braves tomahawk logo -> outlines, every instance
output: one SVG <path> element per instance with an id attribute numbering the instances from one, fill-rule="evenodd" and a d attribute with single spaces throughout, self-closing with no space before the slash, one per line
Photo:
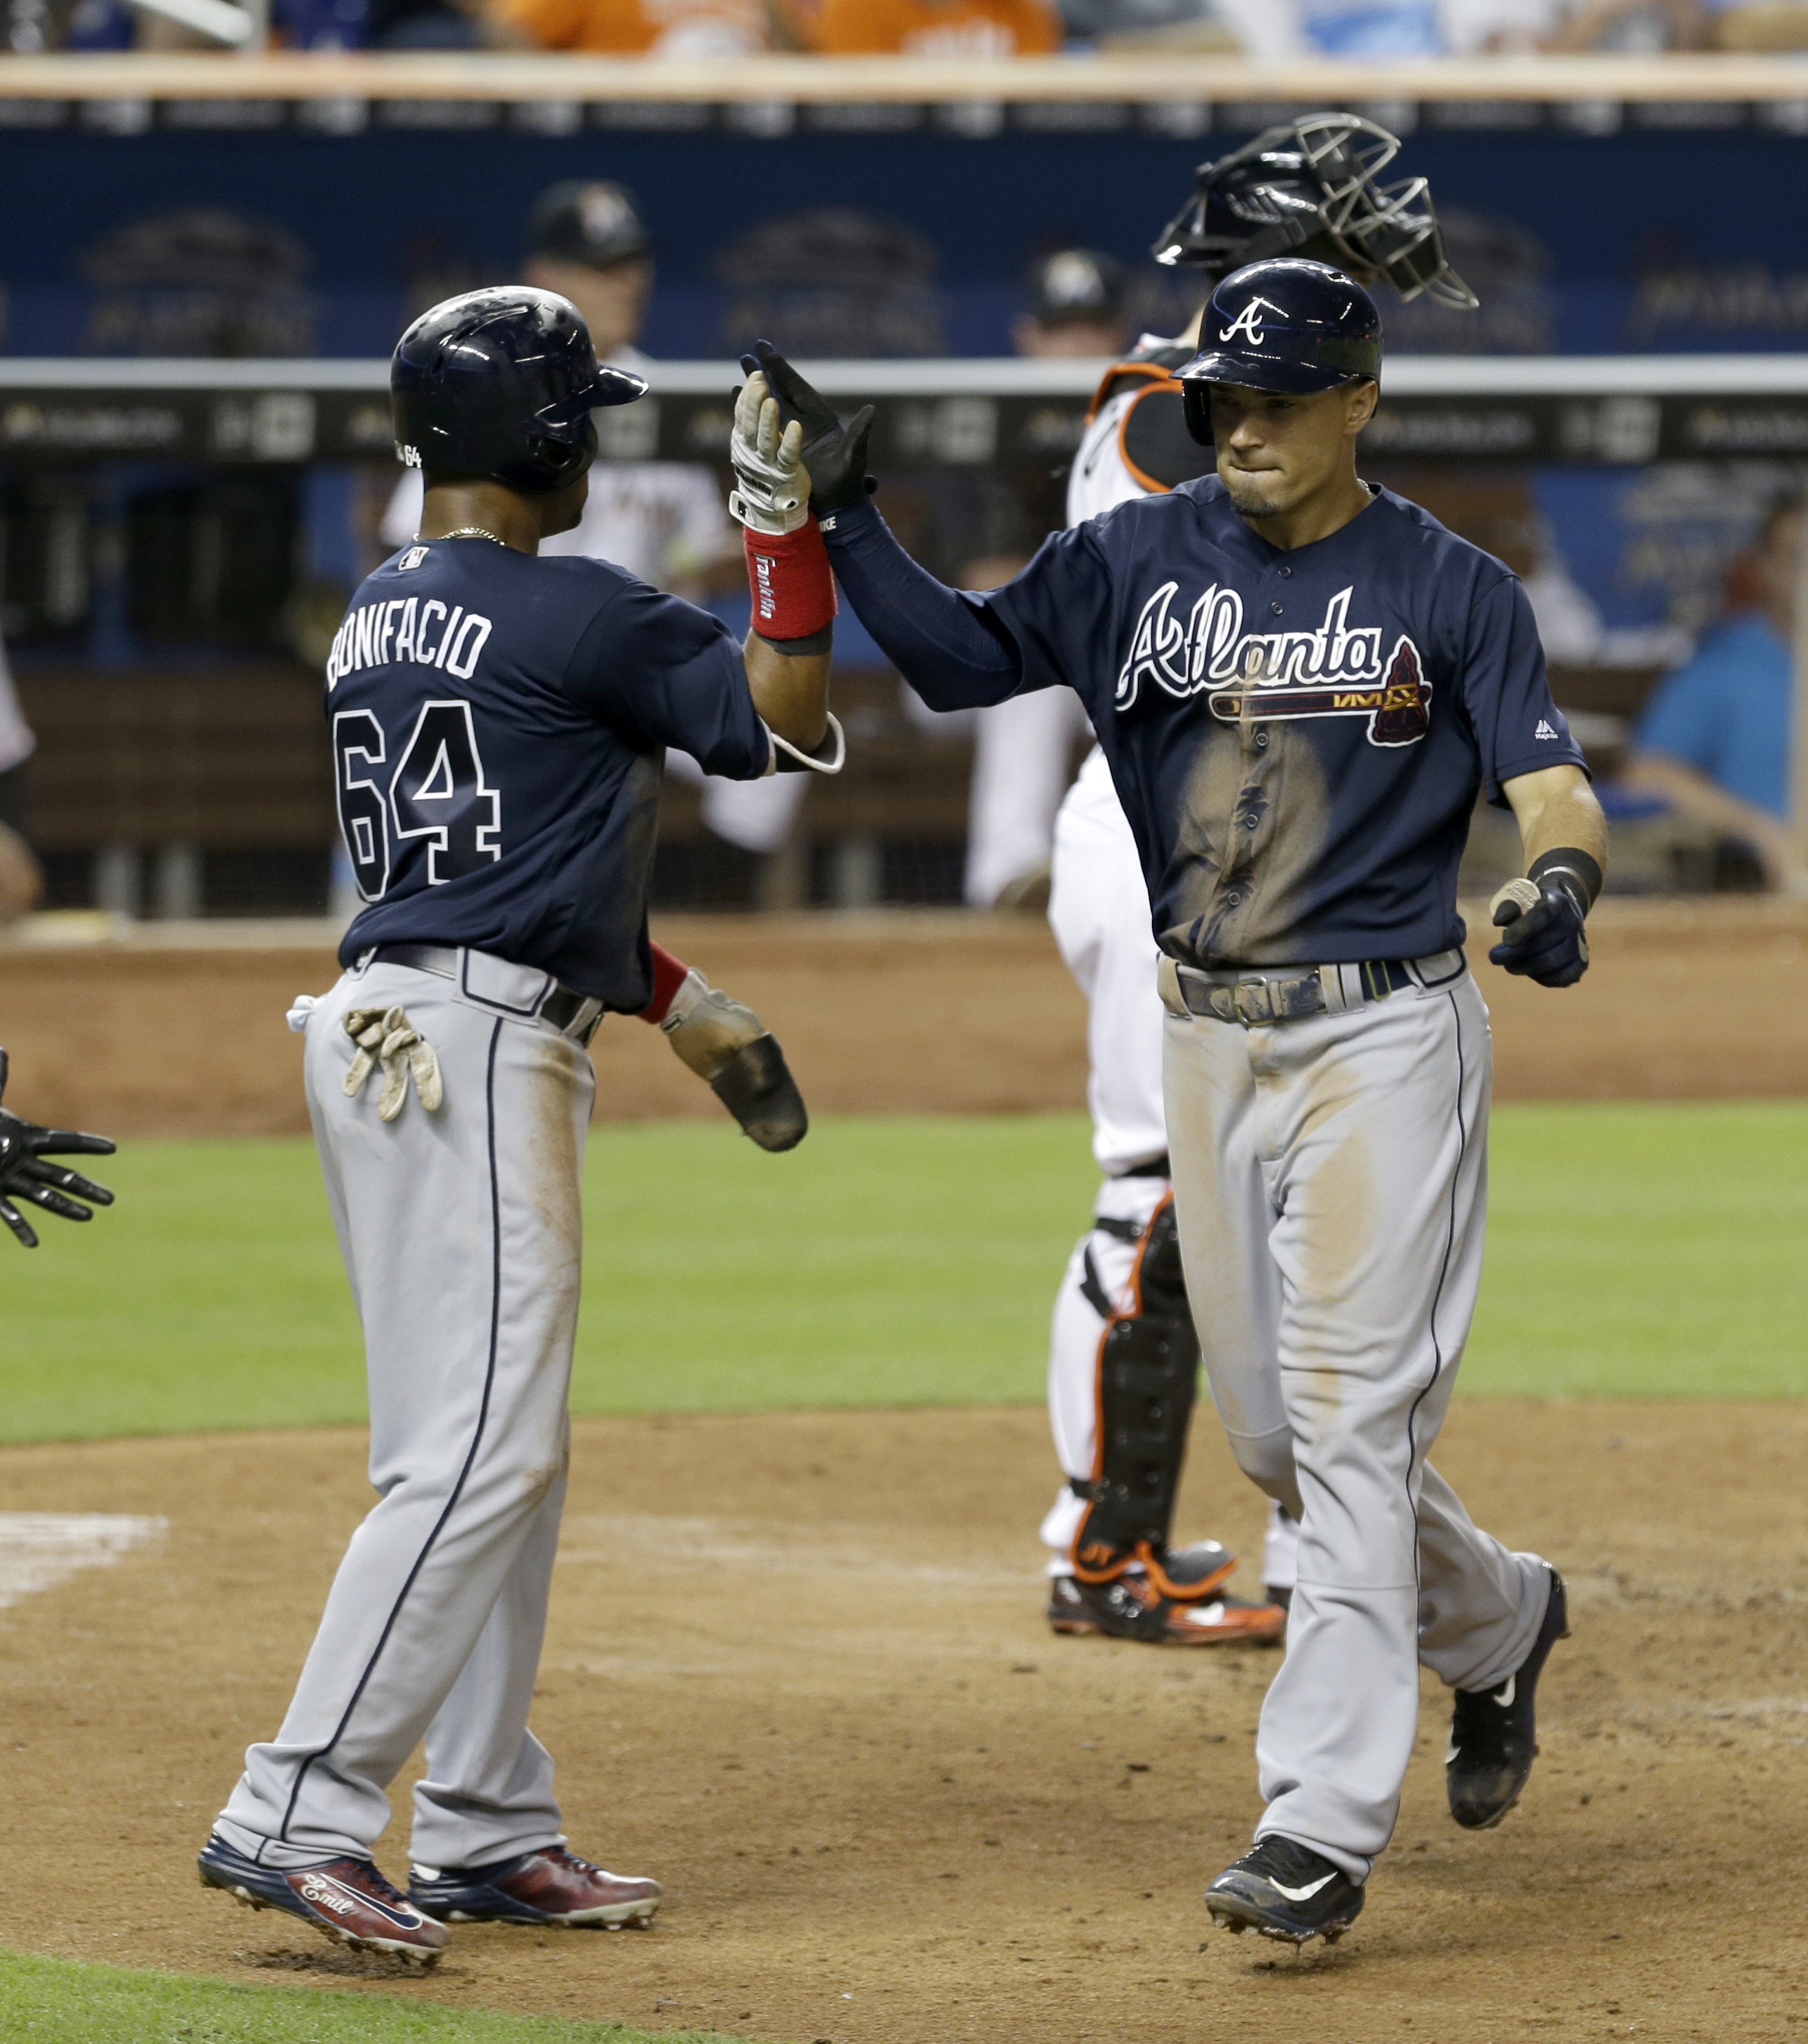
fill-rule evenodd
<path id="1" fill-rule="evenodd" d="M 1179 699 L 1207 694 L 1212 714 L 1223 722 L 1358 715 L 1369 720 L 1367 736 L 1377 747 L 1398 747 L 1416 743 L 1429 731 L 1430 689 L 1415 642 L 1402 633 L 1384 657 L 1383 626 L 1352 626 L 1348 620 L 1353 585 L 1334 594 L 1316 627 L 1273 632 L 1245 632 L 1242 600 L 1237 590 L 1214 584 L 1197 597 L 1184 623 L 1173 609 L 1179 585 L 1169 581 L 1149 598 L 1138 619 L 1116 686 L 1115 703 L 1120 713 L 1130 709 L 1147 684 Z"/>
<path id="2" fill-rule="evenodd" d="M 1227 343 L 1241 333 L 1253 347 L 1259 348 L 1263 344 L 1264 332 L 1261 322 L 1265 313 L 1277 312 L 1278 309 L 1269 306 L 1260 296 L 1252 298 L 1238 313 L 1229 326 L 1220 330 L 1219 338 L 1220 344 Z"/>

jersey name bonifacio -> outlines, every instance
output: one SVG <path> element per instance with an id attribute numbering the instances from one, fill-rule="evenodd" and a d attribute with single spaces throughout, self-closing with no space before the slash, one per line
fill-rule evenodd
<path id="1" fill-rule="evenodd" d="M 466 945 L 545 970 L 612 1007 L 632 1012 L 651 997 L 644 923 L 664 748 L 676 746 L 713 773 L 748 779 L 769 770 L 771 740 L 753 705 L 738 647 L 720 620 L 605 563 L 569 557 L 537 559 L 474 537 L 412 545 L 374 573 L 358 590 L 328 662 L 326 696 L 340 826 L 364 902 L 340 947 L 342 964 L 382 942 Z"/>
<path id="2" fill-rule="evenodd" d="M 1423 955 L 1461 941 L 1455 879 L 1478 789 L 1499 803 L 1504 780 L 1582 757 L 1550 697 L 1530 605 L 1510 571 L 1388 490 L 1327 540 L 1284 552 L 1244 524 L 1215 475 L 1133 501 L 1050 540 L 1015 582 L 971 602 L 1017 655 L 1024 689 L 1068 682 L 1085 701 L 1141 852 L 1162 947 L 1185 962 L 1272 965 Z"/>

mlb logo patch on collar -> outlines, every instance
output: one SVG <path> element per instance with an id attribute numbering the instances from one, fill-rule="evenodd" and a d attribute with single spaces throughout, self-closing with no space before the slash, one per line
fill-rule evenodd
<path id="1" fill-rule="evenodd" d="M 411 548 L 401 555 L 397 564 L 398 571 L 407 571 L 418 567 L 428 557 L 429 549 L 424 546 L 416 546 Z"/>

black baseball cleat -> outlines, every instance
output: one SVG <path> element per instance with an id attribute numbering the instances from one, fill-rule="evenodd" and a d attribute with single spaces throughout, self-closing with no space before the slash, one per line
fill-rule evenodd
<path id="1" fill-rule="evenodd" d="M 409 1899 L 422 1912 L 443 1923 L 504 1923 L 613 1930 L 648 1925 L 664 1892 L 659 1883 L 649 1878 L 616 1876 L 557 1845 L 480 1866 L 445 1869 L 415 1866 L 412 1869 Z"/>
<path id="2" fill-rule="evenodd" d="M 1357 1919 L 1364 1907 L 1365 1889 L 1319 1853 L 1286 1837 L 1269 1835 L 1209 1885 L 1204 1897 L 1211 1916 L 1234 1935 L 1249 1929 L 1266 1938 L 1300 1946 L 1319 1936 L 1334 1944 Z"/>
<path id="3" fill-rule="evenodd" d="M 1203 1600 L 1178 1601 L 1162 1595 L 1141 1571 L 1132 1571 L 1110 1583 L 1088 1585 L 1069 1574 L 1050 1577 L 1046 1616 L 1052 1631 L 1062 1635 L 1100 1635 L 1147 1643 L 1189 1646 L 1274 1644 L 1284 1635 L 1285 1613 L 1270 1604 L 1254 1604 L 1220 1591 Z"/>
<path id="4" fill-rule="evenodd" d="M 1553 1644 L 1568 1635 L 1566 1596 L 1562 1578 L 1553 1567 L 1547 1610 L 1527 1658 L 1500 1688 L 1491 1691 L 1457 1690 L 1446 1761 L 1447 1792 L 1452 1817 L 1464 1828 L 1484 1829 L 1498 1825 L 1518 1802 L 1531 1773 L 1536 1754 L 1535 1692 L 1539 1677 Z"/>

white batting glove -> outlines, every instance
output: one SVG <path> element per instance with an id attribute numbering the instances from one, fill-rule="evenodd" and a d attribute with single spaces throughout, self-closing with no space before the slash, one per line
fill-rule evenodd
<path id="1" fill-rule="evenodd" d="M 750 375 L 737 398 L 730 454 L 738 485 L 727 500 L 730 515 L 752 531 L 776 536 L 796 530 L 807 521 L 811 480 L 801 462 L 802 425 L 796 421 L 781 428 L 779 405 L 770 395 L 763 373 Z"/>
<path id="2" fill-rule="evenodd" d="M 766 1032 L 766 1025 L 754 1012 L 722 990 L 711 988 L 701 973 L 693 967 L 678 989 L 660 1027 L 680 1058 L 701 1077 L 712 1082 L 736 1053 Z"/>
<path id="3" fill-rule="evenodd" d="M 381 1066 L 384 1082 L 378 1108 L 380 1120 L 387 1124 L 398 1118 L 405 1104 L 411 1072 L 423 1106 L 429 1112 L 437 1112 L 443 1100 L 443 1078 L 436 1051 L 413 1026 L 401 1006 L 386 1009 L 360 1008 L 347 1011 L 343 1024 L 359 1047 L 342 1084 L 345 1095 L 355 1097 L 374 1069 Z"/>

